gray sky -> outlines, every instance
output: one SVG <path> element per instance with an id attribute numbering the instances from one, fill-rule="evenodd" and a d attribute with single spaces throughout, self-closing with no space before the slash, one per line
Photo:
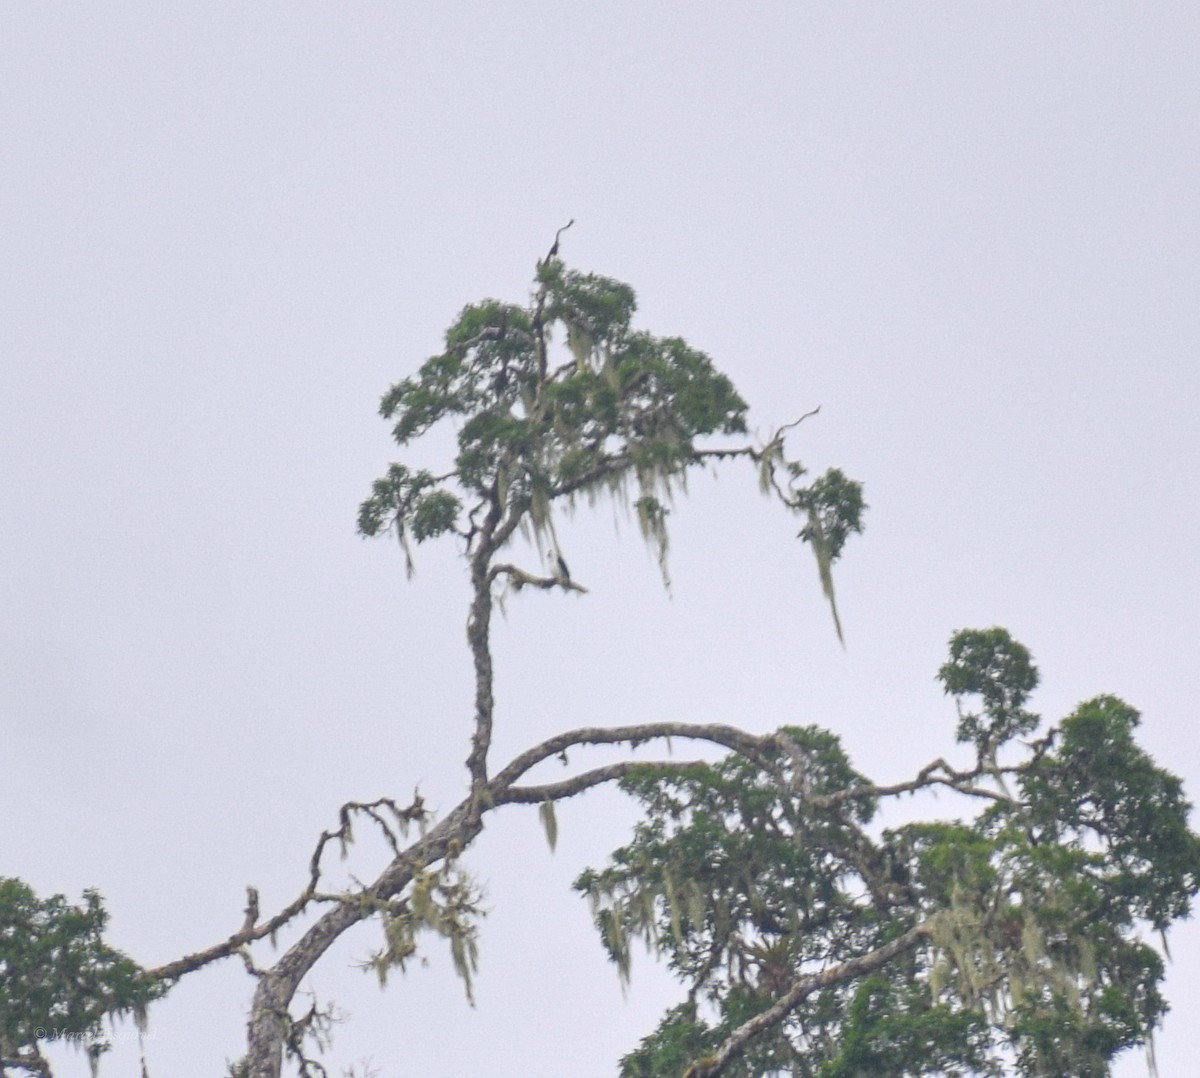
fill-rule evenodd
<path id="1" fill-rule="evenodd" d="M 275 908 L 301 888 L 312 843 L 344 800 L 421 792 L 446 808 L 462 794 L 470 708 L 463 580 L 450 550 L 422 550 L 410 585 L 395 547 L 354 537 L 355 506 L 393 455 L 376 400 L 434 350 L 462 304 L 489 295 L 520 301 L 556 227 L 577 218 L 563 245 L 567 262 L 631 282 L 645 329 L 688 337 L 734 378 L 763 431 L 821 404 L 793 445 L 814 470 L 837 464 L 867 484 L 868 533 L 849 547 L 837 578 L 849 649 L 838 648 L 808 554 L 743 471 L 698 481 L 674 514 L 672 599 L 630 526 L 582 513 L 561 537 L 588 598 L 523 597 L 497 631 L 499 758 L 569 725 L 659 719 L 725 720 L 762 732 L 787 721 L 828 723 L 868 775 L 892 781 L 952 748 L 953 713 L 932 679 L 954 628 L 1003 624 L 1032 649 L 1044 675 L 1036 705 L 1055 720 L 1087 696 L 1113 691 L 1144 711 L 1143 743 L 1200 792 L 1197 688 L 1200 287 L 1200 11 L 1194 4 L 488 4 L 126 3 L 6 5 L 0 16 L 0 496 L 0 707 L 5 761 L 3 866 L 44 892 L 103 891 L 116 943 L 149 965 L 215 942 L 238 927 L 247 883 Z M 312 987 L 353 1014 L 336 1036 L 332 1071 L 369 1057 L 388 1075 L 604 1076 L 678 991 L 644 960 L 625 999 L 569 881 L 626 837 L 629 811 L 603 794 L 562 810 L 560 848 L 550 856 L 533 813 L 498 814 L 471 863 L 489 886 L 476 1010 L 468 1009 L 443 949 L 383 993 L 350 966 L 376 942 L 368 927 L 320 968 Z M 185 980 L 153 1014 L 147 1058 L 155 1075 L 216 1073 L 240 1051 L 249 978 L 230 963 Z M 1200 931 L 1188 924 L 1172 936 L 1171 1017 L 1157 1047 L 1164 1076 L 1193 1069 Z M 366 876 L 379 861 L 365 842 L 349 867 Z"/>

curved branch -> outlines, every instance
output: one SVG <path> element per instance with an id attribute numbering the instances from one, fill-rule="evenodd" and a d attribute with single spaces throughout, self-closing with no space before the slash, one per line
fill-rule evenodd
<path id="1" fill-rule="evenodd" d="M 913 792 L 933 786 L 944 786 L 968 796 L 988 799 L 1008 803 L 1012 798 L 1000 792 L 975 785 L 976 780 L 989 775 L 1020 775 L 1029 769 L 1029 762 L 1011 767 L 994 769 L 980 765 L 968 771 L 959 771 L 951 767 L 941 757 L 922 768 L 913 780 L 883 786 L 868 784 L 846 788 L 827 795 L 811 795 L 808 799 L 817 809 L 829 809 L 847 801 L 887 797 Z"/>
<path id="2" fill-rule="evenodd" d="M 778 770 L 764 758 L 763 751 L 772 741 L 771 737 L 761 738 L 734 727 L 721 724 L 693 724 L 678 722 L 662 722 L 618 727 L 588 727 L 565 732 L 550 738 L 520 754 L 495 776 L 491 787 L 497 792 L 508 787 L 537 764 L 574 746 L 628 743 L 633 747 L 650 740 L 676 738 L 710 742 L 737 752 L 773 772 Z"/>
<path id="3" fill-rule="evenodd" d="M 714 1078 L 723 1073 L 728 1064 L 742 1054 L 753 1039 L 782 1021 L 812 993 L 840 982 L 852 979 L 879 969 L 897 956 L 917 946 L 930 934 L 929 926 L 922 922 L 890 942 L 872 951 L 820 972 L 796 978 L 788 992 L 768 1008 L 734 1030 L 716 1052 L 692 1064 L 685 1072 L 685 1078 Z"/>
<path id="4" fill-rule="evenodd" d="M 644 762 L 631 760 L 619 762 L 582 773 L 569 779 L 537 786 L 510 786 L 499 789 L 494 795 L 495 804 L 534 804 L 565 799 L 607 782 L 615 781 L 636 770 L 650 768 L 661 771 L 682 771 L 699 766 L 705 766 L 705 760 Z"/>

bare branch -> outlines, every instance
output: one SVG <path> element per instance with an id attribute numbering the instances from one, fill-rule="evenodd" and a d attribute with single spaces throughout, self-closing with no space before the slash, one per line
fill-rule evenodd
<path id="1" fill-rule="evenodd" d="M 473 794 L 427 831 L 384 869 L 378 878 L 358 894 L 359 901 L 342 901 L 332 906 L 308 928 L 273 967 L 260 975 L 251 1008 L 245 1064 L 256 1078 L 279 1078 L 284 1033 L 279 1020 L 303 979 L 332 944 L 351 927 L 375 914 L 380 904 L 396 896 L 412 881 L 415 872 L 461 852 L 482 830 L 481 813 L 487 808 L 486 799 Z"/>
<path id="2" fill-rule="evenodd" d="M 533 346 L 536 342 L 531 335 L 517 327 L 506 324 L 502 327 L 487 327 L 474 336 L 456 345 L 455 349 L 465 352 L 487 341 L 499 341 L 506 337 L 517 339 L 528 345 Z"/>
<path id="3" fill-rule="evenodd" d="M 777 429 L 772 441 L 781 440 L 786 431 L 796 428 L 806 420 L 819 414 L 822 406 L 818 405 L 791 422 L 783 425 Z"/>
<path id="4" fill-rule="evenodd" d="M 49 1061 L 35 1050 L 28 1052 L 18 1053 L 11 1056 L 5 1055 L 0 1057 L 0 1074 L 5 1074 L 5 1068 L 19 1068 L 29 1073 L 41 1075 L 45 1078 L 52 1078 L 52 1071 Z"/>
<path id="5" fill-rule="evenodd" d="M 1028 770 L 1029 763 L 1006 768 L 993 769 L 980 765 L 968 771 L 958 771 L 939 758 L 923 768 L 913 780 L 884 786 L 868 784 L 846 788 L 827 795 L 813 795 L 808 799 L 815 808 L 826 809 L 850 801 L 894 796 L 934 786 L 944 786 L 969 796 L 1005 802 L 1012 799 L 1000 792 L 975 785 L 975 780 L 991 775 L 1020 774 Z"/>
<path id="6" fill-rule="evenodd" d="M 489 579 L 494 580 L 503 575 L 508 576 L 516 590 L 526 586 L 547 590 L 557 587 L 564 590 L 587 594 L 589 589 L 564 576 L 556 575 L 551 577 L 537 576 L 508 563 L 494 564 L 489 573 Z"/>
<path id="7" fill-rule="evenodd" d="M 314 886 L 310 885 L 291 903 L 270 919 L 255 927 L 248 928 L 244 927 L 224 941 L 204 950 L 193 953 L 145 972 L 144 977 L 150 981 L 172 980 L 241 951 L 246 945 L 269 936 L 277 931 L 301 913 L 313 899 Z"/>
<path id="8" fill-rule="evenodd" d="M 325 849 L 334 839 L 346 843 L 350 834 L 353 813 L 362 813 L 378 825 L 388 840 L 397 858 L 402 855 L 391 827 L 380 815 L 379 809 L 386 808 L 393 814 L 399 825 L 408 822 L 422 823 L 427 815 L 420 795 L 414 795 L 414 802 L 408 808 L 401 807 L 393 799 L 382 798 L 370 803 L 348 802 L 339 809 L 340 827 L 322 832 L 310 859 L 308 883 L 296 899 L 267 921 L 259 924 L 259 897 L 256 888 L 247 887 L 247 904 L 243 926 L 224 941 L 202 951 L 196 952 L 146 972 L 144 976 L 149 980 L 173 980 L 219 960 L 240 952 L 249 944 L 274 934 L 303 912 L 313 901 L 340 902 L 341 897 L 318 894 L 318 887 L 322 873 L 321 865 Z"/>
<path id="9" fill-rule="evenodd" d="M 599 727 L 581 728 L 551 737 L 514 758 L 493 780 L 492 787 L 496 792 L 509 786 L 537 764 L 574 746 L 628 743 L 633 747 L 651 740 L 676 737 L 696 741 L 707 741 L 735 751 L 770 770 L 774 770 L 761 752 L 771 741 L 722 724 L 693 724 L 674 722 L 661 722 L 608 728 Z"/>
<path id="10" fill-rule="evenodd" d="M 705 761 L 664 761 L 644 762 L 632 760 L 616 763 L 579 774 L 570 779 L 538 786 L 508 786 L 497 791 L 494 799 L 496 804 L 521 803 L 525 804 L 559 800 L 576 795 L 603 783 L 618 780 L 633 771 L 648 768 L 660 771 L 684 771 L 690 768 L 705 765 Z"/>

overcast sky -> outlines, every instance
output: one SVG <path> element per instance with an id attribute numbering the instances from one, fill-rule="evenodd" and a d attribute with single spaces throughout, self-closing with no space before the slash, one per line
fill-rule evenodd
<path id="1" fill-rule="evenodd" d="M 421 549 L 411 584 L 396 546 L 354 536 L 355 507 L 394 455 L 376 401 L 430 354 L 461 305 L 488 295 L 524 302 L 536 260 L 569 217 L 565 260 L 634 285 L 644 329 L 684 336 L 734 378 L 762 431 L 821 405 L 792 446 L 816 470 L 836 464 L 866 483 L 867 533 L 848 547 L 837 578 L 848 649 L 838 647 L 809 554 L 743 470 L 697 481 L 674 513 L 672 598 L 632 529 L 602 509 L 559 533 L 587 597 L 523 596 L 497 628 L 498 759 L 566 726 L 661 719 L 722 720 L 763 732 L 786 722 L 827 723 L 870 776 L 897 781 L 952 748 L 953 711 L 932 680 L 953 629 L 1002 623 L 1033 650 L 1044 676 L 1035 704 L 1052 720 L 1097 692 L 1117 693 L 1144 712 L 1143 743 L 1200 792 L 1197 692 L 1200 408 L 1200 9 L 1194 3 L 1112 4 L 231 3 L 41 3 L 0 10 L 0 735 L 3 872 L 48 893 L 100 888 L 112 912 L 112 940 L 148 966 L 215 942 L 239 927 L 248 883 L 275 909 L 301 889 L 312 844 L 343 801 L 412 793 L 447 808 L 463 794 L 470 709 L 463 572 L 451 549 Z M 533 813 L 498 813 L 470 861 L 488 887 L 476 1010 L 468 1008 L 443 948 L 384 992 L 353 967 L 377 940 L 368 926 L 320 966 L 311 987 L 353 1016 L 335 1035 L 331 1073 L 368 1058 L 387 1075 L 601 1078 L 680 993 L 644 959 L 625 998 L 569 882 L 626 837 L 631 815 L 614 794 L 562 808 L 559 851 L 550 855 Z M 215 1074 L 241 1052 L 250 978 L 230 962 L 187 979 L 152 1014 L 147 1056 L 153 1075 Z M 1176 1007 L 1157 1045 L 1162 1075 L 1191 1072 L 1200 993 L 1200 929 L 1174 933 L 1168 992 Z M 373 877 L 382 853 L 364 842 L 348 870 Z M 86 1074 L 83 1058 L 65 1052 L 64 1076 Z"/>

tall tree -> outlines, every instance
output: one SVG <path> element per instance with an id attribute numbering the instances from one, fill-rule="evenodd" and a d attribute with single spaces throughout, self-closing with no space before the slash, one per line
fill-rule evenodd
<path id="1" fill-rule="evenodd" d="M 694 469 L 745 460 L 763 491 L 800 518 L 840 635 L 831 570 L 850 535 L 861 530 L 864 505 L 860 486 L 835 469 L 810 480 L 801 464 L 787 455 L 785 440 L 800 418 L 782 427 L 761 445 L 745 441 L 747 405 L 707 356 L 676 337 L 657 337 L 633 327 L 635 296 L 622 282 L 568 269 L 558 256 L 558 237 L 538 267 L 531 302 L 525 306 L 489 300 L 467 306 L 447 331 L 443 349 L 384 395 L 380 410 L 402 449 L 446 422 L 454 426 L 456 451 L 440 472 L 393 462 L 359 510 L 358 529 L 366 536 L 391 535 L 402 545 L 411 574 L 415 546 L 441 537 L 457 542 L 472 586 L 466 633 L 476 675 L 464 800 L 437 822 L 428 819 L 421 804 L 348 805 L 313 856 L 309 884 L 293 904 L 270 920 L 250 925 L 217 947 L 154 973 L 173 977 L 264 937 L 320 901 L 325 911 L 276 964 L 258 972 L 242 1074 L 276 1076 L 285 1050 L 307 1074 L 302 1036 L 312 1023 L 287 1011 L 302 979 L 338 935 L 368 917 L 382 922 L 384 942 L 373 963 L 382 977 L 411 958 L 422 929 L 444 935 L 468 987 L 475 960 L 475 897 L 459 860 L 493 809 L 510 803 L 536 804 L 552 836 L 555 802 L 625 776 L 636 766 L 630 761 L 584 771 L 550 783 L 528 780 L 536 765 L 584 744 L 638 744 L 671 738 L 709 742 L 760 760 L 762 740 L 730 726 L 656 723 L 565 731 L 497 766 L 492 758 L 494 695 L 491 625 L 497 595 L 531 589 L 582 593 L 586 587 L 571 576 L 554 522 L 582 498 L 629 505 L 667 580 L 668 504 Z M 349 897 L 319 894 L 323 844 L 348 835 L 353 819 L 364 814 L 387 836 L 396 857 L 371 883 Z M 530 540 L 524 565 L 513 552 L 520 538 Z M 417 824 L 420 837 L 407 842 L 400 829 Z"/>
<path id="2" fill-rule="evenodd" d="M 616 783 L 641 804 L 642 818 L 630 842 L 577 880 L 620 975 L 627 976 L 630 940 L 641 937 L 659 951 L 686 987 L 686 997 L 622 1063 L 622 1075 L 685 1078 L 730 1075 L 998 1074 L 1006 1065 L 1028 1075 L 1103 1075 L 1116 1052 L 1146 1040 L 1164 1012 L 1161 957 L 1142 937 L 1186 915 L 1200 879 L 1200 841 L 1189 829 L 1181 784 L 1136 746 L 1137 713 L 1114 697 L 1096 698 L 1044 733 L 1026 705 L 1038 677 L 1028 652 L 999 628 L 957 633 L 940 677 L 960 705 L 957 737 L 971 752 L 960 767 L 937 758 L 908 782 L 879 786 L 855 770 L 834 734 L 811 726 L 755 735 L 728 725 L 655 722 L 565 730 L 503 762 L 494 760 L 493 611 L 504 594 L 587 591 L 571 573 L 555 522 L 581 498 L 629 507 L 667 580 L 668 506 L 694 469 L 744 462 L 765 494 L 798 519 L 841 636 L 831 570 L 865 511 L 860 485 L 835 469 L 812 479 L 785 446 L 804 415 L 757 443 L 746 439 L 746 404 L 707 356 L 680 340 L 634 329 L 635 297 L 628 285 L 565 267 L 555 238 L 526 305 L 487 300 L 462 309 L 439 352 L 385 394 L 380 410 L 404 450 L 443 424 L 454 430 L 454 451 L 440 470 L 393 462 L 359 510 L 359 531 L 400 542 L 411 574 L 416 546 L 439 538 L 458 544 L 472 588 L 465 630 L 474 668 L 473 700 L 463 725 L 467 770 L 461 802 L 435 820 L 420 799 L 346 803 L 314 846 L 303 885 L 288 906 L 265 916 L 252 889 L 238 928 L 216 945 L 148 971 L 103 948 L 97 920 L 86 934 L 100 981 L 80 1022 L 113 1009 L 138 1009 L 189 972 L 236 955 L 253 975 L 246 1050 L 230 1073 L 248 1078 L 278 1078 L 286 1062 L 301 1076 L 319 1075 L 330 1012 L 295 1000 L 302 981 L 343 933 L 369 920 L 382 929 L 371 965 L 381 979 L 406 966 L 429 934 L 445 939 L 469 993 L 477 956 L 478 893 L 462 861 L 489 813 L 506 804 L 536 805 L 553 846 L 556 802 Z M 669 738 L 716 746 L 729 754 L 717 762 L 628 759 L 546 780 L 535 769 L 579 746 L 665 743 Z M 347 845 L 361 825 L 379 831 L 392 854 L 367 883 L 335 890 L 325 882 L 328 850 Z M 2 984 L 16 1020 L 5 1025 L 4 1066 L 45 1074 L 29 991 Z M 885 828 L 875 821 L 894 799 L 920 790 L 949 788 L 961 796 L 965 817 Z M 287 927 L 295 941 L 266 965 L 260 944 Z M 33 911 L 38 900 L 21 891 L 15 901 Z M 38 914 L 47 927 L 62 910 Z"/>

